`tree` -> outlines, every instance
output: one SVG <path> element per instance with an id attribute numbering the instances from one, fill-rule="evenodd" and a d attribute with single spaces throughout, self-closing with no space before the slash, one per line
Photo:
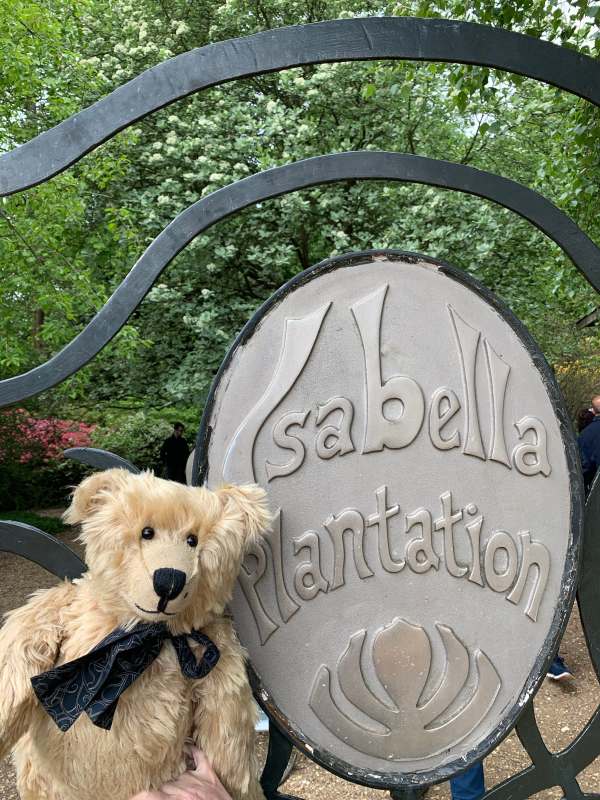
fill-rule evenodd
<path id="1" fill-rule="evenodd" d="M 506 175 L 548 195 L 598 238 L 598 166 L 592 154 L 582 170 L 577 158 L 589 144 L 588 133 L 576 132 L 586 118 L 592 131 L 599 115 L 578 100 L 530 81 L 482 68 L 425 64 L 372 62 L 313 66 L 228 84 L 185 99 L 149 117 L 87 156 L 74 170 L 5 204 L 0 254 L 1 264 L 19 264 L 22 285 L 0 275 L 10 302 L 3 333 L 20 330 L 18 345 L 10 336 L 1 365 L 6 374 L 39 361 L 69 339 L 124 276 L 135 259 L 168 222 L 186 206 L 215 189 L 262 169 L 324 152 L 366 149 L 389 149 L 454 160 Z M 267 295 L 299 270 L 335 253 L 374 247 L 392 247 L 420 251 L 457 263 L 500 294 L 531 329 L 552 362 L 560 364 L 580 349 L 573 322 L 596 304 L 596 296 L 556 247 L 514 215 L 476 199 L 427 188 L 362 182 L 299 192 L 248 210 L 200 236 L 169 267 L 128 326 L 70 390 L 80 398 L 107 403 L 138 398 L 151 405 L 202 405 L 212 377 L 234 335 Z M 456 17 L 501 26 L 589 50 L 591 19 L 580 2 L 558 7 L 549 0 L 507 2 L 444 0 L 373 3 L 369 0 L 235 0 L 189 3 L 185 0 L 89 0 L 57 27 L 44 22 L 54 43 L 47 54 L 37 41 L 28 41 L 36 65 L 27 67 L 37 80 L 33 105 L 24 85 L 11 111 L 3 111 L 6 146 L 31 137 L 37 118 L 43 129 L 164 59 L 204 44 L 269 28 L 346 16 L 381 14 Z M 65 1 L 49 0 L 50 16 L 65 8 Z M 30 321 L 33 308 L 43 310 L 43 325 Z M 60 70 L 52 70 L 59 51 L 65 51 Z M 35 7 L 31 0 L 18 0 L 26 11 Z M 30 250 L 42 249 L 42 263 Z"/>

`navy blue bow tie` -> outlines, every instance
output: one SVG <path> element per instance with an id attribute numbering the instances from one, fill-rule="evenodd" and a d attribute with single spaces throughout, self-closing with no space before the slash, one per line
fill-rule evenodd
<path id="1" fill-rule="evenodd" d="M 199 631 L 193 630 L 188 634 L 173 636 L 163 623 L 141 623 L 130 631 L 116 629 L 86 655 L 34 677 L 31 680 L 34 690 L 43 707 L 62 731 L 67 731 L 84 711 L 95 725 L 110 730 L 119 697 L 158 656 L 165 640 L 170 639 L 175 649 L 182 672 L 186 677 L 196 679 L 204 677 L 216 664 L 219 658 L 219 650 L 211 640 Z M 205 647 L 204 655 L 198 662 L 188 643 L 188 637 Z"/>

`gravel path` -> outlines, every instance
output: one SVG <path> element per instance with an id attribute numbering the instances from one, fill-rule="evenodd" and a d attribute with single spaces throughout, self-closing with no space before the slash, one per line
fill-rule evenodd
<path id="1" fill-rule="evenodd" d="M 583 727 L 600 702 L 600 689 L 588 656 L 577 612 L 573 613 L 560 650 L 574 674 L 574 678 L 560 684 L 545 681 L 535 700 L 538 723 L 550 751 L 563 749 Z M 348 784 L 318 767 L 303 756 L 298 754 L 295 768 L 285 786 L 285 792 L 310 800 L 352 800 L 384 796 L 388 793 Z M 42 569 L 19 558 L 0 553 L 0 615 L 22 604 L 34 589 L 53 586 L 57 581 Z M 531 762 L 513 732 L 485 762 L 487 786 L 491 787 Z M 19 800 L 14 786 L 14 774 L 10 761 L 0 762 L 0 800 Z M 600 792 L 600 757 L 580 775 L 581 788 L 586 792 Z M 427 800 L 446 800 L 449 796 L 448 784 L 444 784 L 431 788 Z M 561 789 L 555 788 L 536 794 L 536 800 L 547 800 L 562 797 Z M 81 554 L 80 548 L 69 532 L 60 538 Z"/>

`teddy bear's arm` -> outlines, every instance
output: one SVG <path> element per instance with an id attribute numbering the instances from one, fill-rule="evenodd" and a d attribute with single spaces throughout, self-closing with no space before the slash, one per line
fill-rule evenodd
<path id="1" fill-rule="evenodd" d="M 258 764 L 255 751 L 255 726 L 257 718 L 257 709 L 248 681 L 243 651 L 228 619 L 203 629 L 220 649 L 220 659 L 212 671 L 194 687 L 194 741 L 204 751 L 223 784 L 235 800 L 265 800 L 258 778 Z"/>
<path id="2" fill-rule="evenodd" d="M 70 595 L 74 589 L 72 584 L 64 583 L 57 587 L 34 594 L 25 605 L 7 614 L 0 632 L 0 759 L 4 758 L 29 727 L 33 708 L 37 702 L 31 683 L 32 677 L 51 668 L 55 664 L 61 639 L 60 611 L 68 604 Z"/>

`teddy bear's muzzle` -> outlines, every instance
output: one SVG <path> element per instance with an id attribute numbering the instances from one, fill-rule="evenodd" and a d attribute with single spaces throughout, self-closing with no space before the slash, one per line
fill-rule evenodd
<path id="1" fill-rule="evenodd" d="M 158 568 L 153 574 L 153 584 L 155 592 L 160 597 L 157 608 L 159 612 L 163 612 L 169 601 L 175 599 L 182 591 L 185 586 L 187 578 L 185 572 L 171 568 Z"/>

